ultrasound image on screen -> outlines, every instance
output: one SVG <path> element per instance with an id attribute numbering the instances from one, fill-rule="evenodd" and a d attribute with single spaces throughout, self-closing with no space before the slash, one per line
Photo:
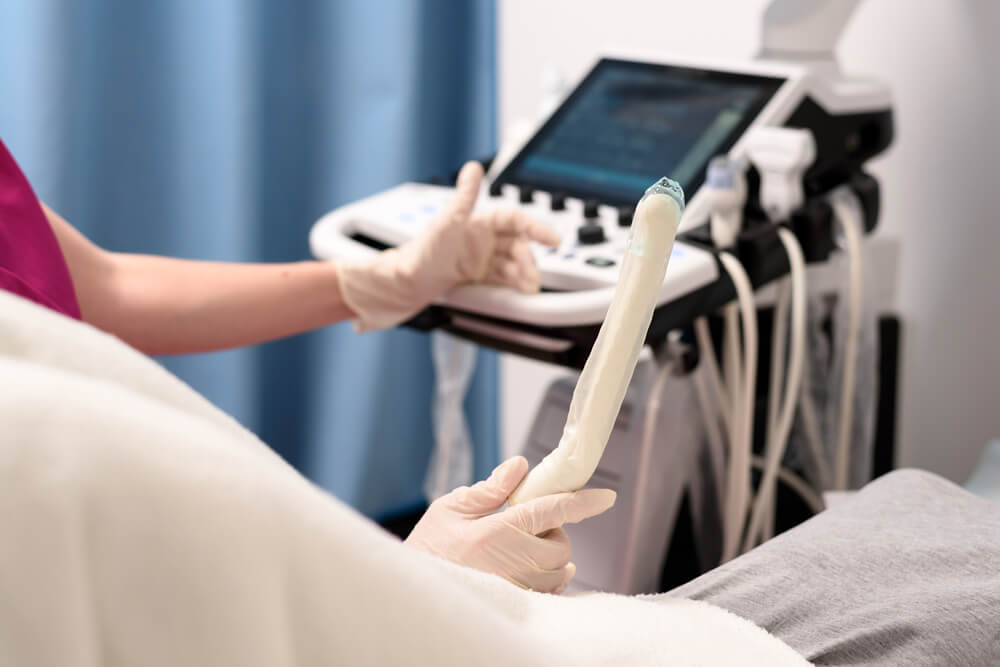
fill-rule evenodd
<path id="1" fill-rule="evenodd" d="M 709 159 L 728 150 L 783 82 L 779 79 L 603 59 L 499 177 L 500 182 L 522 184 L 584 198 L 596 198 L 611 204 L 634 204 L 651 183 L 665 174 L 680 183 L 690 197 L 701 183 Z"/>

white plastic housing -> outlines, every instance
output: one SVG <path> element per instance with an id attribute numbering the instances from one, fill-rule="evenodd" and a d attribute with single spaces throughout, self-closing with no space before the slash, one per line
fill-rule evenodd
<path id="1" fill-rule="evenodd" d="M 746 153 L 750 161 L 757 169 L 760 175 L 760 202 L 770 218 L 776 221 L 783 221 L 804 204 L 803 175 L 816 158 L 816 143 L 810 130 L 794 128 L 762 127 L 749 132 L 747 136 Z"/>
<path id="2" fill-rule="evenodd" d="M 794 61 L 832 60 L 835 48 L 846 25 L 861 0 L 773 0 L 763 14 L 761 44 L 761 55 L 770 58 L 779 58 Z"/>

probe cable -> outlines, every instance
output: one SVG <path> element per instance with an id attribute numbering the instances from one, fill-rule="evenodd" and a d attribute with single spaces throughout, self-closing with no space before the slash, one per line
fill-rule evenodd
<path id="1" fill-rule="evenodd" d="M 787 278 L 780 283 L 773 330 L 768 423 L 763 473 L 751 512 L 749 526 L 743 547 L 744 551 L 752 549 L 759 534 L 766 541 L 773 533 L 773 510 L 777 481 L 786 449 L 801 385 L 804 356 L 806 325 L 806 280 L 804 256 L 800 245 L 792 232 L 780 226 L 776 232 L 787 254 L 790 270 L 790 291 Z M 789 364 L 787 377 L 784 377 L 784 351 L 789 301 L 791 301 L 791 333 L 788 349 Z M 765 516 L 772 518 L 765 523 Z"/>
<path id="2" fill-rule="evenodd" d="M 743 326 L 742 347 L 743 359 L 736 358 L 732 360 L 733 367 L 741 370 L 741 377 L 736 377 L 731 392 L 732 399 L 730 427 L 730 454 L 723 541 L 723 561 L 728 561 L 738 555 L 750 494 L 750 461 L 752 453 L 752 443 L 757 361 L 758 330 L 752 285 L 744 268 L 737 258 L 727 251 L 722 251 L 718 257 L 736 289 L 739 312 Z M 727 318 L 727 336 L 734 341 L 738 335 L 738 331 L 730 331 L 740 325 L 734 318 Z M 738 344 L 731 344 L 727 352 L 740 350 Z"/>
<path id="3" fill-rule="evenodd" d="M 854 207 L 842 197 L 832 197 L 834 212 L 843 230 L 849 267 L 848 322 L 843 361 L 843 371 L 840 402 L 840 411 L 834 469 L 834 490 L 847 490 L 849 482 L 849 462 L 853 417 L 856 368 L 859 342 L 863 284 L 862 223 Z"/>

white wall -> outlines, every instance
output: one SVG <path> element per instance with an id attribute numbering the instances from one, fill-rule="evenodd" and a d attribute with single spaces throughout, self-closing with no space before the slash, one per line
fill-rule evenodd
<path id="1" fill-rule="evenodd" d="M 1000 436 L 1000 283 L 992 266 L 1000 247 L 1000 184 L 995 165 L 1000 158 L 1000 82 L 1000 46 L 993 37 L 1000 31 L 1000 3 L 990 0 L 866 0 L 846 30 L 839 51 L 845 70 L 876 75 L 891 83 L 896 99 L 897 141 L 888 154 L 872 165 L 883 185 L 884 203 L 881 233 L 897 236 L 903 243 L 898 302 L 904 321 L 904 371 L 900 413 L 900 463 L 931 469 L 959 481 L 967 477 L 987 439 Z M 767 0 L 619 0 L 612 2 L 557 0 L 501 0 L 499 9 L 500 37 L 501 128 L 533 114 L 541 97 L 544 68 L 555 65 L 573 78 L 606 48 L 626 48 L 718 58 L 748 58 L 757 50 L 759 18 Z M 558 369 L 507 356 L 501 366 L 504 451 L 518 450 L 545 386 Z"/>

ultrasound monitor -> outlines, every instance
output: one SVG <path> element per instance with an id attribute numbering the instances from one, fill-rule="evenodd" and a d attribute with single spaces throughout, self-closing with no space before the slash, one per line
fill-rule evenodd
<path id="1" fill-rule="evenodd" d="M 728 151 L 782 85 L 784 78 L 603 58 L 497 177 L 497 181 L 623 206 L 636 203 L 649 183 L 664 175 L 678 181 L 691 197 L 701 184 L 710 158 Z"/>

